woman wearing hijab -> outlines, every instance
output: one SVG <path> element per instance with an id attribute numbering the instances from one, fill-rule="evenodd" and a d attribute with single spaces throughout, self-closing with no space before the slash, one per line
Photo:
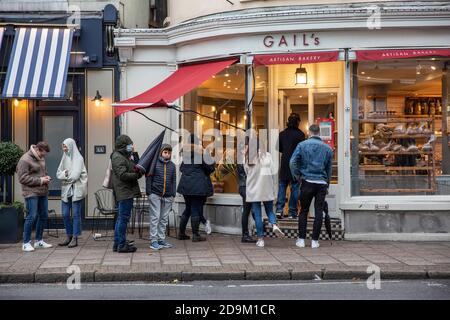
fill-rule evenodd
<path id="1" fill-rule="evenodd" d="M 81 234 L 81 212 L 82 200 L 86 197 L 87 191 L 87 183 L 88 177 L 83 158 L 79 151 L 75 141 L 69 137 L 68 139 L 64 140 L 62 145 L 63 155 L 57 171 L 57 178 L 60 179 L 62 184 L 61 189 L 62 211 L 67 237 L 65 241 L 59 244 L 61 246 L 76 247 L 78 238 Z M 70 211 L 72 211 L 72 215 L 73 223 L 71 219 Z"/>

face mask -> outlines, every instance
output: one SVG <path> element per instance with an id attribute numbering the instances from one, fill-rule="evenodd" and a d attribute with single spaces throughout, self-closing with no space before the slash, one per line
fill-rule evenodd
<path id="1" fill-rule="evenodd" d="M 128 152 L 132 152 L 132 150 L 133 146 L 131 144 L 126 146 L 126 151 Z"/>

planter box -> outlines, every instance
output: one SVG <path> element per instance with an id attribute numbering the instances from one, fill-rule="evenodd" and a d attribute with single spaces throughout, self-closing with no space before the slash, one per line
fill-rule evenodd
<path id="1" fill-rule="evenodd" d="M 24 213 L 22 209 L 19 210 L 13 207 L 8 207 L 0 209 L 0 244 L 11 243 L 17 243 L 22 239 L 23 233 L 24 217 Z"/>

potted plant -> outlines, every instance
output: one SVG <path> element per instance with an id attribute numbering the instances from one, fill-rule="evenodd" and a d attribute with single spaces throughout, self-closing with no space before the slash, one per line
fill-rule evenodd
<path id="1" fill-rule="evenodd" d="M 7 203 L 7 189 L 6 178 L 15 174 L 17 164 L 24 152 L 19 146 L 11 142 L 0 142 L 0 175 L 4 178 L 3 191 L 3 196 L 0 202 L 0 243 L 16 243 L 21 239 L 23 229 L 24 211 L 23 204 L 19 202 Z"/>
<path id="2" fill-rule="evenodd" d="M 224 191 L 224 186 L 225 182 L 223 180 L 227 175 L 231 174 L 235 176 L 237 179 L 237 171 L 236 173 L 237 166 L 233 161 L 233 159 L 231 159 L 226 156 L 225 157 L 225 162 L 221 163 L 218 164 L 212 176 L 212 181 L 215 193 L 223 193 Z"/>
<path id="3" fill-rule="evenodd" d="M 215 194 L 216 193 L 223 193 L 224 191 L 224 183 L 223 178 L 224 176 L 220 167 L 220 163 L 219 165 L 217 165 L 215 170 L 212 175 L 212 182 Z"/>

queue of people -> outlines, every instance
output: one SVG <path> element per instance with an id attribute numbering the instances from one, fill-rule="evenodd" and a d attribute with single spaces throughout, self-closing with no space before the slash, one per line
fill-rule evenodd
<path id="1" fill-rule="evenodd" d="M 298 218 L 299 234 L 296 245 L 301 248 L 305 247 L 307 219 L 309 208 L 313 199 L 315 211 L 311 248 L 318 248 L 324 208 L 331 176 L 333 150 L 321 140 L 319 127 L 314 124 L 309 127 L 309 139 L 305 140 L 305 134 L 299 129 L 300 119 L 299 114 L 290 114 L 286 129 L 279 134 L 279 150 L 281 154 L 281 167 L 278 181 L 276 181 L 277 172 L 271 155 L 263 144 L 258 142 L 256 148 L 251 148 L 246 144 L 240 147 L 245 162 L 237 166 L 239 190 L 242 200 L 242 243 L 256 243 L 256 247 L 264 247 L 264 227 L 261 208 L 263 205 L 274 235 L 281 237 L 285 236 L 276 221 L 281 218 L 286 201 L 286 189 L 290 185 L 289 218 Z M 216 165 L 209 151 L 204 149 L 198 137 L 192 133 L 183 147 L 180 180 L 177 188 L 176 167 L 172 160 L 172 146 L 163 143 L 153 174 L 146 176 L 146 192 L 149 198 L 150 224 L 150 249 L 155 250 L 174 247 L 165 240 L 169 214 L 177 192 L 182 195 L 185 201 L 185 209 L 180 218 L 178 240 L 185 240 L 191 239 L 186 233 L 187 223 L 191 221 L 192 241 L 198 242 L 207 240 L 199 233 L 200 224 L 204 223 L 207 234 L 211 233 L 210 221 L 205 218 L 203 211 L 207 198 L 213 195 L 214 191 L 210 175 L 215 171 Z M 17 166 L 18 179 L 21 184 L 28 214 L 25 220 L 22 250 L 29 252 L 39 248 L 49 248 L 53 246 L 43 241 L 43 230 L 48 218 L 48 192 L 51 179 L 46 169 L 45 158 L 50 151 L 48 143 L 42 141 L 31 146 L 29 151 L 22 156 Z M 141 196 L 138 180 L 145 174 L 136 165 L 139 158 L 131 138 L 126 135 L 121 135 L 116 139 L 114 152 L 110 155 L 112 187 L 118 210 L 115 224 L 113 251 L 120 253 L 129 253 L 137 250 L 133 242 L 126 239 L 126 231 L 133 209 L 134 199 Z M 81 214 L 82 200 L 86 197 L 88 177 L 83 158 L 74 140 L 69 138 L 62 142 L 63 155 L 55 176 L 61 181 L 61 205 L 66 234 L 66 239 L 58 245 L 73 248 L 78 245 L 78 239 L 82 231 Z M 257 240 L 250 235 L 248 226 L 250 215 L 255 220 Z M 36 233 L 34 245 L 31 244 L 31 231 L 36 222 Z M 275 192 L 275 186 L 278 182 L 278 196 Z M 274 199 L 278 216 L 274 212 Z M 302 208 L 298 214 L 298 201 Z"/>

